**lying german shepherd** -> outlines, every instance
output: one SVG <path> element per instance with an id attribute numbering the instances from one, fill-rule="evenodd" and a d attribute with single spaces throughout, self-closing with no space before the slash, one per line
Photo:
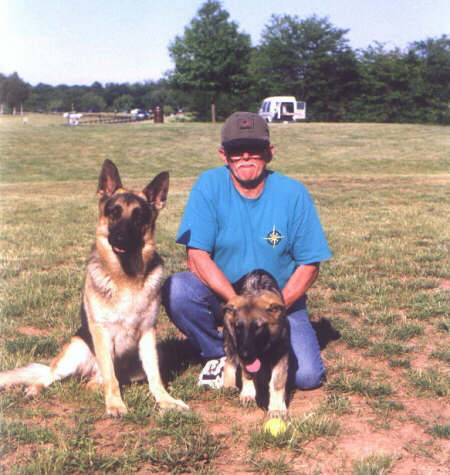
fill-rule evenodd
<path id="1" fill-rule="evenodd" d="M 274 278 L 268 273 L 262 270 L 255 270 L 246 275 L 237 282 L 235 288 L 238 295 L 228 301 L 224 308 L 224 347 L 226 355 L 226 361 L 224 369 L 224 387 L 236 387 L 237 368 L 241 368 L 242 388 L 240 394 L 241 405 L 247 406 L 255 403 L 260 384 L 264 374 L 269 375 L 269 398 L 268 405 L 269 417 L 278 417 L 287 415 L 286 400 L 286 387 L 288 368 L 289 334 L 284 302 L 282 295 Z"/>
<path id="2" fill-rule="evenodd" d="M 112 161 L 105 160 L 100 173 L 98 186 L 99 212 L 95 245 L 88 261 L 81 315 L 81 327 L 50 365 L 32 364 L 26 367 L 0 373 L 0 388 L 17 384 L 27 384 L 26 395 L 33 396 L 54 382 L 74 375 L 87 379 L 90 389 L 103 385 L 107 415 L 117 417 L 126 413 L 127 409 L 121 397 L 118 379 L 134 380 L 147 377 L 150 389 L 158 404 L 163 408 L 188 408 L 184 403 L 171 397 L 166 391 L 161 381 L 156 346 L 155 326 L 160 303 L 160 291 L 163 275 L 163 262 L 155 250 L 154 236 L 155 222 L 159 212 L 165 206 L 169 182 L 169 172 L 162 172 L 140 192 L 133 192 L 123 188 L 118 170 Z"/>

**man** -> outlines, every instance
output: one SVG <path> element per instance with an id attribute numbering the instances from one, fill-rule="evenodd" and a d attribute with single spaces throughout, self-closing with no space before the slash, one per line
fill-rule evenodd
<path id="1" fill-rule="evenodd" d="M 295 385 L 303 390 L 321 386 L 325 372 L 316 335 L 310 323 L 306 308 L 306 293 L 318 276 L 320 262 L 331 256 L 315 207 L 306 189 L 300 182 L 266 169 L 274 154 L 267 123 L 255 113 L 237 112 L 228 117 L 222 128 L 222 145 L 219 149 L 219 154 L 225 166 L 203 172 L 192 189 L 180 226 L 177 242 L 186 246 L 189 272 L 172 275 L 163 286 L 163 302 L 170 318 L 195 346 L 206 361 L 198 382 L 212 387 L 221 387 L 224 361 L 223 336 L 216 328 L 222 324 L 221 304 L 234 296 L 235 292 L 232 284 L 245 274 L 256 269 L 264 269 L 275 277 L 282 291 L 288 313 L 291 345 L 290 370 Z"/>

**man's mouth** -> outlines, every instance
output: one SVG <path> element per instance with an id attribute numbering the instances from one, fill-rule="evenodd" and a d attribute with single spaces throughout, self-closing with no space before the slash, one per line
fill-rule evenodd
<path id="1" fill-rule="evenodd" d="M 251 163 L 246 162 L 248 163 L 242 163 L 237 165 L 237 168 L 238 170 L 243 167 L 246 168 L 256 167 L 256 165 L 255 164 L 250 162 Z"/>

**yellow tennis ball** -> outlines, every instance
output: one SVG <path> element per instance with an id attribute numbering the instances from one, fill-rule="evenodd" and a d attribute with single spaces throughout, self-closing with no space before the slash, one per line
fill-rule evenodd
<path id="1" fill-rule="evenodd" d="M 269 432 L 272 436 L 277 437 L 285 432 L 287 428 L 285 423 L 282 419 L 278 418 L 270 418 L 264 425 L 264 430 L 265 432 Z"/>

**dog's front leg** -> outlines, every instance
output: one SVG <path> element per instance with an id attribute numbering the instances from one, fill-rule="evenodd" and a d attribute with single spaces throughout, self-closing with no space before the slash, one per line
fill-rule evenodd
<path id="1" fill-rule="evenodd" d="M 283 417 L 287 416 L 286 397 L 286 388 L 288 368 L 288 356 L 286 355 L 280 359 L 280 360 L 273 368 L 269 386 L 269 403 L 268 410 L 270 418 Z"/>
<path id="2" fill-rule="evenodd" d="M 164 409 L 190 409 L 183 401 L 175 399 L 169 395 L 163 385 L 160 374 L 156 342 L 155 328 L 150 328 L 144 332 L 139 342 L 139 354 L 142 364 L 144 370 L 148 380 L 150 390 L 159 406 Z"/>
<path id="3" fill-rule="evenodd" d="M 93 340 L 96 358 L 99 366 L 103 381 L 106 410 L 107 414 L 112 417 L 119 417 L 127 413 L 127 409 L 121 397 L 119 383 L 116 376 L 115 371 L 112 352 L 112 345 L 111 340 L 107 331 L 101 324 L 93 322 L 90 326 L 91 333 Z"/>
<path id="4" fill-rule="evenodd" d="M 254 406 L 256 403 L 256 390 L 254 382 L 251 378 L 250 379 L 243 368 L 242 370 L 242 387 L 239 399 L 242 406 L 247 407 Z"/>
<path id="5" fill-rule="evenodd" d="M 236 379 L 237 365 L 233 362 L 231 356 L 227 355 L 223 372 L 223 386 L 226 388 L 236 388 Z"/>

